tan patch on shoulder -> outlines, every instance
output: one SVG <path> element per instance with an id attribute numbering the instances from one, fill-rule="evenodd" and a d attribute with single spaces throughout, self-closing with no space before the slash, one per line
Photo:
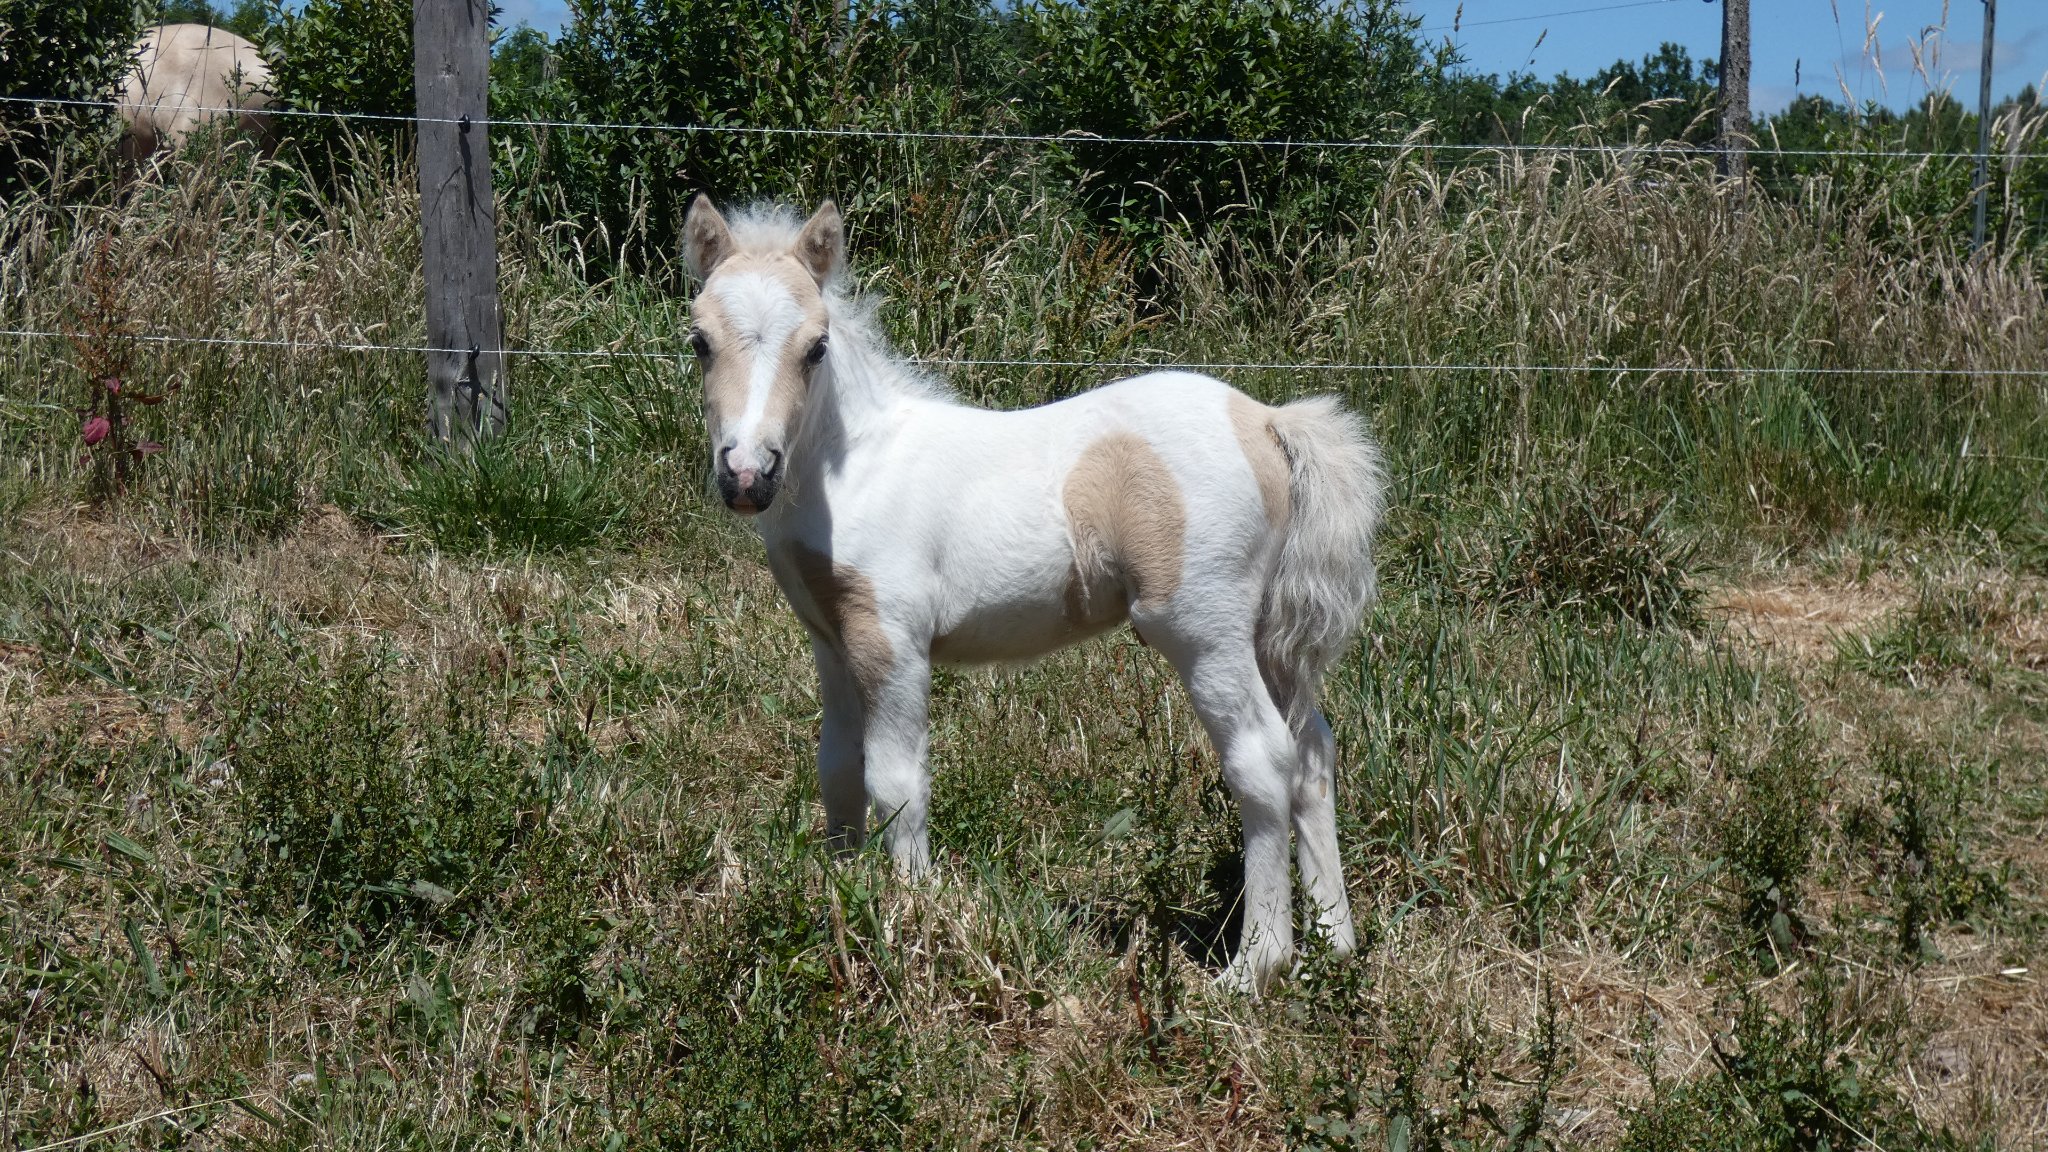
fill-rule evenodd
<path id="1" fill-rule="evenodd" d="M 1081 621 L 1106 618 L 1110 610 L 1101 594 L 1112 578 L 1129 588 L 1139 607 L 1158 607 L 1171 597 L 1181 584 L 1185 548 L 1186 526 L 1185 502 L 1175 477 L 1150 444 L 1131 433 L 1115 433 L 1097 440 L 1085 450 L 1068 475 L 1062 492 L 1074 554 L 1074 574 L 1069 583 L 1068 615 Z"/>
<path id="2" fill-rule="evenodd" d="M 893 649 L 882 626 L 872 582 L 855 567 L 834 562 L 831 556 L 794 542 L 785 549 L 792 570 L 815 610 L 816 619 L 806 620 L 835 644 L 843 655 L 865 701 L 870 703 L 893 666 Z"/>
<path id="3" fill-rule="evenodd" d="M 1275 528 L 1284 528 L 1290 514 L 1291 473 L 1289 463 L 1277 434 L 1272 427 L 1269 408 L 1232 389 L 1228 399 L 1229 415 L 1235 435 L 1256 481 L 1268 523 Z"/>

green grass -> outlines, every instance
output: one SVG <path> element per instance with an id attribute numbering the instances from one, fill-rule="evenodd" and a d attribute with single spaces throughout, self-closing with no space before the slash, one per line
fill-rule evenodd
<path id="1" fill-rule="evenodd" d="M 1410 171 L 1358 233 L 1173 239 L 1143 276 L 1057 199 L 967 180 L 951 205 L 866 207 L 856 265 L 892 298 L 880 315 L 909 348 L 941 355 L 1710 365 L 1666 378 L 1583 372 L 1248 373 L 1238 382 L 1269 399 L 1329 386 L 1371 415 L 1397 479 L 1381 557 L 1386 595 L 1325 695 L 1340 743 L 1339 814 L 1363 946 L 1351 959 L 1311 951 L 1296 978 L 1254 1003 L 1209 988 L 1235 932 L 1237 821 L 1183 693 L 1157 655 L 1121 634 L 1026 669 L 941 673 L 933 704 L 935 881 L 906 888 L 878 854 L 829 859 L 810 777 L 818 707 L 805 643 L 744 530 L 705 499 L 695 379 L 672 360 L 518 362 L 512 435 L 467 459 L 420 449 L 423 376 L 409 357 L 154 346 L 133 350 L 129 377 L 171 398 L 137 415 L 137 434 L 165 444 L 115 497 L 96 500 L 74 413 L 89 391 L 78 348 L 12 341 L 0 361 L 0 1144 L 294 1147 L 1015 1147 L 1606 1148 L 2033 1147 L 2048 1133 L 2040 971 L 2048 748 L 2040 549 L 2048 400 L 2038 381 L 1741 374 L 1733 364 L 2047 366 L 2037 267 L 1995 266 L 1975 293 L 1946 291 L 1962 268 L 1817 201 L 1724 213 L 1706 180 L 1574 167 L 1532 181 L 1502 167 Z M 418 290 L 403 173 L 294 207 L 267 180 L 197 167 L 119 207 L 29 205 L 5 222 L 0 321 L 19 328 L 61 324 L 104 234 L 128 284 L 182 283 L 205 291 L 100 293 L 138 326 L 414 341 Z M 506 241 L 506 311 L 525 346 L 667 348 L 685 311 L 655 280 L 586 281 L 545 236 L 516 231 Z M 1085 388 L 1091 373 L 988 368 L 956 377 L 977 400 L 1019 406 Z"/>

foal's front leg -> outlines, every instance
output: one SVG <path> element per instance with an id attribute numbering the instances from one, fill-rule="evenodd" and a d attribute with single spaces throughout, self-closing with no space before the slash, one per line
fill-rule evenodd
<path id="1" fill-rule="evenodd" d="M 927 770 L 930 663 L 922 648 L 903 643 L 886 674 L 867 687 L 864 740 L 867 795 L 884 839 L 900 872 L 914 878 L 929 869 L 930 859 L 927 819 L 929 799 L 929 774 Z"/>
<path id="2" fill-rule="evenodd" d="M 817 765 L 821 800 L 825 810 L 828 841 L 836 852 L 858 849 L 865 842 L 867 802 L 864 763 L 864 713 L 860 690 L 845 661 L 827 639 L 814 633 L 811 639 L 819 679 L 822 716 Z"/>

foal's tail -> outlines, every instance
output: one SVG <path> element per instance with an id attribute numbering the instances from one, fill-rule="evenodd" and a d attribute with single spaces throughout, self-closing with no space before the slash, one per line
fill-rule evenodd
<path id="1" fill-rule="evenodd" d="M 1377 449 L 1360 419 L 1333 396 L 1315 396 L 1274 409 L 1269 425 L 1281 443 L 1290 467 L 1290 516 L 1279 562 L 1266 591 L 1257 637 L 1257 654 L 1271 694 L 1293 727 L 1305 723 L 1322 676 L 1346 650 L 1376 592 L 1376 573 L 1370 545 L 1383 507 L 1384 477 Z"/>

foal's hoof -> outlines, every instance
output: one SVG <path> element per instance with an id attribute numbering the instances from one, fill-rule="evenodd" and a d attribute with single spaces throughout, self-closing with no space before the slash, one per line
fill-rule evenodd
<path id="1" fill-rule="evenodd" d="M 1218 989 L 1228 993 L 1257 998 L 1285 964 L 1284 957 L 1276 962 L 1270 958 L 1255 958 L 1241 952 L 1217 978 L 1215 984 Z"/>

